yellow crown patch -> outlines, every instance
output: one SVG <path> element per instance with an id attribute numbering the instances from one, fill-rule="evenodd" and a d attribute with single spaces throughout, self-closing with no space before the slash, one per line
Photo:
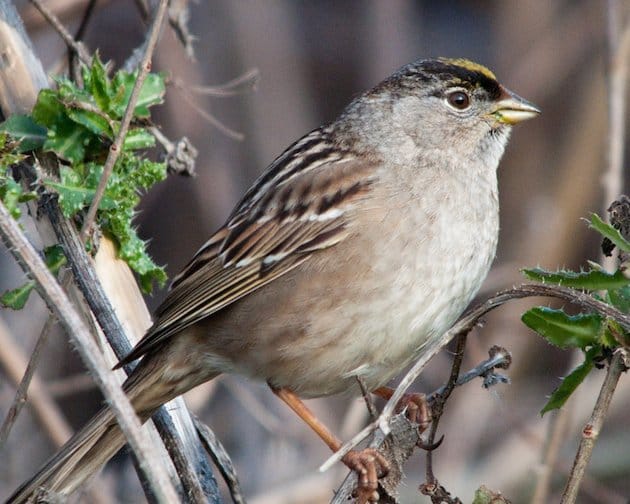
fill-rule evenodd
<path id="1" fill-rule="evenodd" d="M 496 80 L 495 74 L 486 67 L 482 65 L 466 59 L 462 58 L 439 58 L 439 60 L 446 64 L 449 64 L 461 67 L 467 70 L 480 73 L 491 79 Z"/>

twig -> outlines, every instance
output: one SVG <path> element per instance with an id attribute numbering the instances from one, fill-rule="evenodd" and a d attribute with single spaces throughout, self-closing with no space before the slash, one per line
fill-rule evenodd
<path id="1" fill-rule="evenodd" d="M 121 151 L 123 142 L 134 114 L 136 104 L 144 81 L 151 68 L 151 60 L 158 38 L 168 3 L 167 0 L 160 0 L 150 30 L 148 41 L 129 100 L 128 104 L 120 124 L 120 128 L 113 143 L 110 147 L 103 171 L 92 202 L 87 213 L 80 232 L 83 242 L 90 231 L 110 176 Z"/>
<path id="2" fill-rule="evenodd" d="M 374 404 L 373 398 L 370 392 L 367 388 L 362 378 L 357 375 L 356 378 L 358 383 L 364 400 L 369 414 L 372 421 L 376 420 L 378 414 L 376 408 Z"/>
<path id="3" fill-rule="evenodd" d="M 184 47 L 186 55 L 193 61 L 195 58 L 193 43 L 196 38 L 191 33 L 188 24 L 190 19 L 189 0 L 171 0 L 168 12 L 168 20 L 171 27 Z"/>
<path id="4" fill-rule="evenodd" d="M 403 477 L 402 467 L 404 463 L 411 455 L 420 440 L 420 434 L 416 424 L 411 423 L 403 412 L 390 420 L 392 436 L 386 436 L 378 429 L 375 434 L 374 439 L 369 446 L 383 451 L 392 468 L 387 477 L 379 482 L 381 486 L 380 492 L 381 502 L 396 502 L 393 498 L 395 491 Z M 492 374 L 495 368 L 505 369 L 511 363 L 511 356 L 506 350 L 502 349 L 497 351 L 488 359 L 482 362 L 460 377 L 456 383 L 457 387 L 466 383 L 477 377 L 485 377 Z M 356 475 L 351 471 L 337 492 L 332 502 L 336 504 L 342 504 L 346 502 L 356 485 Z M 433 402 L 438 394 L 443 393 L 446 385 L 435 391 L 426 398 L 429 403 Z"/>
<path id="5" fill-rule="evenodd" d="M 72 435 L 72 429 L 66 421 L 63 415 L 48 393 L 36 373 L 31 381 L 29 393 L 30 404 L 35 415 L 49 437 L 56 446 L 61 446 Z M 8 330 L 0 320 L 0 361 L 7 377 L 16 385 L 20 383 L 25 369 L 30 364 L 23 352 L 17 345 Z"/>
<path id="6" fill-rule="evenodd" d="M 201 117 L 228 137 L 241 142 L 244 138 L 243 134 L 228 127 L 199 105 L 195 101 L 190 95 L 189 91 L 183 87 L 180 87 L 181 95 L 185 102 L 189 104 Z"/>
<path id="7" fill-rule="evenodd" d="M 610 363 L 596 403 L 589 421 L 582 431 L 582 438 L 566 485 L 561 500 L 561 504 L 571 504 L 575 503 L 578 495 L 580 484 L 591 456 L 593 449 L 603 425 L 614 392 L 622 372 L 626 371 L 630 363 L 630 357 L 625 349 L 617 349 L 614 353 Z"/>
<path id="8" fill-rule="evenodd" d="M 97 0 L 89 0 L 88 4 L 85 9 L 78 27 L 75 33 L 74 40 L 79 42 L 83 39 L 89 22 L 97 4 Z M 68 67 L 71 73 L 73 80 L 77 81 L 77 79 L 81 78 L 76 60 L 76 53 L 73 51 L 69 51 L 68 58 Z"/>
<path id="9" fill-rule="evenodd" d="M 465 373 L 460 375 L 455 384 L 458 387 L 463 385 L 479 377 L 484 377 L 484 387 L 488 388 L 493 385 L 500 382 L 506 383 L 510 381 L 504 376 L 493 372 L 496 368 L 506 369 L 511 365 L 512 357 L 508 351 L 500 347 L 495 346 L 490 349 L 490 357 Z M 426 400 L 431 404 L 439 396 L 443 396 L 447 384 L 428 395 Z M 493 377 L 489 380 L 487 379 Z"/>
<path id="10" fill-rule="evenodd" d="M 11 405 L 0 430 L 0 451 L 8 438 L 10 432 L 21 411 L 27 400 L 27 392 L 38 364 L 41 352 L 45 345 L 55 320 L 54 316 L 48 316 L 37 340 Z"/>
<path id="11" fill-rule="evenodd" d="M 193 421 L 203 445 L 215 464 L 218 468 L 230 492 L 232 499 L 235 504 L 246 504 L 235 469 L 227 452 L 212 430 L 207 427 L 198 417 L 193 416 Z"/>
<path id="12" fill-rule="evenodd" d="M 447 383 L 441 392 L 433 395 L 434 400 L 431 406 L 432 419 L 430 431 L 428 436 L 427 443 L 430 446 L 434 444 L 439 422 L 444 410 L 444 406 L 457 384 L 463 359 L 467 336 L 467 332 L 462 332 L 457 337 L 456 349 L 450 375 Z M 422 488 L 437 487 L 437 479 L 433 472 L 433 450 L 427 450 L 426 457 L 426 483 L 420 487 L 423 494 Z"/>
<path id="13" fill-rule="evenodd" d="M 85 323 L 43 261 L 21 231 L 17 223 L 13 220 L 4 204 L 0 203 L 0 232 L 9 249 L 24 271 L 36 281 L 36 288 L 49 307 L 56 315 L 73 340 L 81 356 L 105 395 L 128 441 L 140 460 L 146 475 L 159 502 L 176 502 L 177 494 L 163 466 L 156 461 L 147 433 L 141 430 L 139 421 L 128 399 L 114 378 L 96 344 L 93 340 Z"/>
<path id="14" fill-rule="evenodd" d="M 260 71 L 256 68 L 252 68 L 240 76 L 233 79 L 223 84 L 215 86 L 188 86 L 191 92 L 203 95 L 207 95 L 218 98 L 230 97 L 242 94 L 246 90 L 250 89 L 254 90 L 260 78 Z M 181 88 L 186 87 L 178 78 L 175 82 L 177 86 Z"/>
<path id="15" fill-rule="evenodd" d="M 510 300 L 531 297 L 552 297 L 565 300 L 588 310 L 597 312 L 616 321 L 626 329 L 630 329 L 630 315 L 625 314 L 612 306 L 598 300 L 586 293 L 569 288 L 551 285 L 533 284 L 527 284 L 498 293 L 470 311 L 448 331 L 425 347 L 421 356 L 401 381 L 376 422 L 372 422 L 345 444 L 320 466 L 320 471 L 325 471 L 341 459 L 347 453 L 378 428 L 387 435 L 389 431 L 389 423 L 394 414 L 396 406 L 407 390 L 423 370 L 428 361 L 436 355 L 451 339 L 462 333 L 469 332 L 477 323 L 480 317 Z"/>
<path id="16" fill-rule="evenodd" d="M 76 41 L 65 27 L 53 13 L 39 0 L 30 0 L 31 2 L 62 38 L 67 46 L 78 55 L 82 62 L 86 64 L 90 64 L 91 58 L 84 46 Z"/>

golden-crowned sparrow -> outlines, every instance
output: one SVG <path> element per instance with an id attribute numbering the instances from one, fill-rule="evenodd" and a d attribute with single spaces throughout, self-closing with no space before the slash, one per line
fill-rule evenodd
<path id="1" fill-rule="evenodd" d="M 300 411 L 299 397 L 318 397 L 345 391 L 357 383 L 358 376 L 371 391 L 381 387 L 421 353 L 426 343 L 448 329 L 476 294 L 494 259 L 499 224 L 496 170 L 513 124 L 537 116 L 537 108 L 504 88 L 487 68 L 463 59 L 434 59 L 410 63 L 353 101 L 334 122 L 310 132 L 285 150 L 253 184 L 222 227 L 206 243 L 174 281 L 170 293 L 156 312 L 154 324 L 123 363 L 143 358 L 123 386 L 142 420 L 146 420 L 164 402 L 221 373 L 237 373 L 268 382 L 277 394 Z M 105 408 L 9 500 L 21 503 L 40 486 L 67 495 L 104 463 L 125 443 L 112 414 Z M 334 450 L 338 441 L 305 412 L 308 421 Z M 344 460 L 355 468 L 363 463 L 347 456 Z"/>

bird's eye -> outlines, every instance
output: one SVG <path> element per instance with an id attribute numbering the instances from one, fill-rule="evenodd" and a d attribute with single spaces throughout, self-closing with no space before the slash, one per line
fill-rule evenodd
<path id="1" fill-rule="evenodd" d="M 447 100 L 450 106 L 454 108 L 459 110 L 463 110 L 467 109 L 470 105 L 470 97 L 465 91 L 459 90 L 450 92 L 447 96 Z"/>

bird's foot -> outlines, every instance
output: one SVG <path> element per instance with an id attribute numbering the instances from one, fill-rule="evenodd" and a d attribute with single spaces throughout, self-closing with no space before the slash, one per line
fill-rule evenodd
<path id="1" fill-rule="evenodd" d="M 358 504 L 364 504 L 375 503 L 379 501 L 378 480 L 384 477 L 388 474 L 390 467 L 389 463 L 382 454 L 373 448 L 366 448 L 359 451 L 353 450 L 349 452 L 343 457 L 342 462 L 353 471 L 357 473 L 358 479 L 358 484 L 353 496 Z"/>
<path id="2" fill-rule="evenodd" d="M 406 416 L 410 422 L 417 424 L 420 433 L 424 432 L 430 425 L 432 418 L 431 409 L 426 398 L 426 395 L 422 393 L 405 393 L 395 408 L 397 413 L 405 411 Z"/>

